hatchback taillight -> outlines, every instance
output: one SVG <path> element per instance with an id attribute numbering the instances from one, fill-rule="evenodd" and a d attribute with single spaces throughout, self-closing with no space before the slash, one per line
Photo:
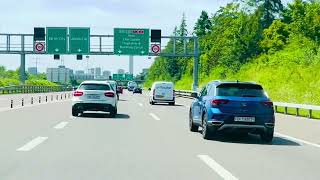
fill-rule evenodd
<path id="1" fill-rule="evenodd" d="M 107 97 L 114 97 L 116 95 L 112 92 L 106 92 L 103 94 Z"/>
<path id="2" fill-rule="evenodd" d="M 75 91 L 73 94 L 73 96 L 78 97 L 79 97 L 83 95 L 83 92 L 79 91 Z"/>
<path id="3" fill-rule="evenodd" d="M 271 101 L 265 101 L 263 102 L 260 103 L 266 106 L 273 106 L 273 102 Z"/>
<path id="4" fill-rule="evenodd" d="M 226 104 L 229 103 L 229 100 L 223 99 L 215 99 L 211 101 L 211 105 L 214 107 L 218 106 L 222 104 Z"/>

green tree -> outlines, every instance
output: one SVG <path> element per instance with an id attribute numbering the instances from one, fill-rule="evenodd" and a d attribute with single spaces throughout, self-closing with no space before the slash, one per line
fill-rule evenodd
<path id="1" fill-rule="evenodd" d="M 199 37 L 201 37 L 205 35 L 211 31 L 212 25 L 211 21 L 210 20 L 207 12 L 206 11 L 202 11 L 199 19 L 198 19 L 194 28 L 194 34 L 198 36 Z"/>
<path id="2" fill-rule="evenodd" d="M 283 7 L 284 8 L 282 3 L 281 0 L 243 0 L 247 6 L 250 6 L 255 9 L 262 12 L 263 15 L 262 16 L 261 21 L 263 28 L 267 28 L 272 24 L 273 20 L 280 16 L 283 11 Z"/>
<path id="3" fill-rule="evenodd" d="M 183 14 L 180 26 L 179 25 L 178 35 L 182 37 L 183 37 L 187 36 L 188 32 L 187 28 L 186 19 L 185 13 L 183 13 Z"/>
<path id="4" fill-rule="evenodd" d="M 268 29 L 265 29 L 263 33 L 264 38 L 260 43 L 261 47 L 266 51 L 271 52 L 275 52 L 281 50 L 286 44 L 288 40 L 290 33 L 289 26 L 285 23 L 284 23 L 279 20 L 275 20 Z"/>

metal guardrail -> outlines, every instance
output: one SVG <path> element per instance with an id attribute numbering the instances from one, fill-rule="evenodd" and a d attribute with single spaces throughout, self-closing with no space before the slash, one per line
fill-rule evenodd
<path id="1" fill-rule="evenodd" d="M 315 111 L 320 111 L 320 106 L 313 105 L 299 104 L 290 103 L 278 102 L 273 102 L 274 106 L 275 112 L 279 112 L 278 109 L 278 107 L 284 107 L 284 114 L 288 114 L 288 108 L 294 108 L 296 111 L 296 116 L 300 116 L 300 114 L 299 112 L 301 109 L 308 110 L 308 117 L 311 118 L 312 118 L 312 112 Z M 196 91 L 182 90 L 175 90 L 176 95 L 182 97 L 192 98 L 190 94 Z"/>
<path id="2" fill-rule="evenodd" d="M 22 93 L 37 93 L 52 92 L 72 91 L 72 87 L 70 86 L 37 86 L 25 85 L 21 85 L 19 86 L 10 86 L 0 87 L 0 94 L 5 94 Z"/>

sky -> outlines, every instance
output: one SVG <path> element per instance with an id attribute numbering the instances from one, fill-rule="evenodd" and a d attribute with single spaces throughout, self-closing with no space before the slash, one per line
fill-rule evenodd
<path id="1" fill-rule="evenodd" d="M 113 28 L 117 27 L 130 28 L 139 28 L 162 29 L 162 35 L 171 35 L 175 26 L 180 24 L 183 12 L 186 15 L 189 32 L 192 33 L 192 29 L 202 10 L 206 10 L 210 15 L 218 10 L 220 6 L 225 5 L 229 0 L 158 0 L 77 0 L 0 0 L 0 15 L 1 19 L 0 24 L 0 33 L 28 33 L 33 34 L 33 27 L 90 27 L 91 34 L 113 34 Z M 35 66 L 37 61 L 38 71 L 45 72 L 46 68 L 53 67 L 63 64 L 67 67 L 76 70 L 83 70 L 87 68 L 101 67 L 104 70 L 110 70 L 113 74 L 120 68 L 128 71 L 129 56 L 90 56 L 88 61 L 77 61 L 74 55 L 62 56 L 63 61 L 53 60 L 53 55 L 26 55 L 26 68 Z M 20 64 L 20 55 L 0 55 L 0 65 L 4 65 L 8 69 L 17 69 Z M 134 74 L 140 73 L 143 68 L 149 68 L 153 62 L 155 58 L 149 59 L 146 57 L 134 57 Z M 0 45 L 5 42 L 0 36 Z"/>

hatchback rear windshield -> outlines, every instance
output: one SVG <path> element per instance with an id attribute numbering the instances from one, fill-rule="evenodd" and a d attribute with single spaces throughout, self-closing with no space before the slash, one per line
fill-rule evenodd
<path id="1" fill-rule="evenodd" d="M 227 84 L 222 84 L 218 86 L 217 87 L 217 96 L 227 96 L 246 97 L 266 97 L 266 95 L 263 89 L 260 85 L 250 84 L 244 84 L 236 83 L 234 84 L 230 83 Z"/>
<path id="2" fill-rule="evenodd" d="M 109 85 L 99 84 L 83 84 L 78 88 L 81 90 L 101 90 L 106 91 L 110 90 L 110 86 Z"/>

